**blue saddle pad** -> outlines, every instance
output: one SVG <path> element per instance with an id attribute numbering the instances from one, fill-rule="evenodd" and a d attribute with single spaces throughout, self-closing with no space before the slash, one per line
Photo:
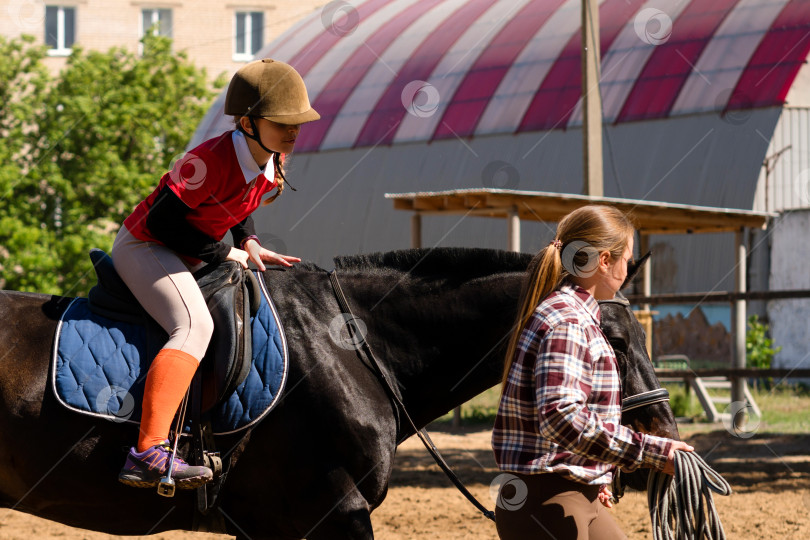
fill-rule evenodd
<path id="1" fill-rule="evenodd" d="M 146 329 L 139 325 L 111 320 L 91 312 L 86 298 L 75 298 L 64 313 L 57 328 L 52 366 L 52 386 L 58 400 L 70 410 L 115 421 L 139 423 L 144 383 L 152 359 L 147 357 Z M 246 378 L 231 395 L 209 412 L 214 433 L 219 435 L 235 433 L 259 422 L 277 403 L 286 383 L 289 361 L 286 341 L 279 317 L 261 273 L 257 273 L 262 292 L 261 305 L 255 317 L 251 318 L 253 362 Z"/>

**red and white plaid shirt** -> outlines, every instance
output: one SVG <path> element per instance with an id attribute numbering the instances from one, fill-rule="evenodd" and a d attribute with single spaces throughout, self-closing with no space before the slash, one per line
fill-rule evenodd
<path id="1" fill-rule="evenodd" d="M 540 303 L 522 333 L 501 399 L 492 438 L 496 461 L 501 469 L 526 474 L 554 472 L 572 480 L 593 485 L 610 484 L 615 466 L 630 472 L 643 465 L 657 469 L 663 468 L 672 443 L 668 439 L 635 432 L 621 425 L 621 385 L 616 357 L 600 328 L 600 312 L 598 303 L 585 289 L 566 283 Z"/>

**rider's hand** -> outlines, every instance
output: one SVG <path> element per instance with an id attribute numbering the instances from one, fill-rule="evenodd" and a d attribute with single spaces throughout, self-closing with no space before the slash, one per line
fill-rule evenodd
<path id="1" fill-rule="evenodd" d="M 607 508 L 612 508 L 613 506 L 611 499 L 613 496 L 612 492 L 609 489 L 607 485 L 603 485 L 600 490 L 598 494 L 598 498 L 600 503 Z"/>
<path id="2" fill-rule="evenodd" d="M 302 261 L 297 257 L 278 254 L 264 248 L 257 242 L 253 239 L 249 239 L 245 244 L 245 249 L 247 252 L 250 261 L 254 262 L 260 271 L 265 271 L 266 269 L 264 262 L 289 267 L 293 263 Z"/>
<path id="3" fill-rule="evenodd" d="M 247 252 L 243 250 L 233 247 L 231 247 L 229 252 L 227 256 L 226 255 L 226 260 L 235 261 L 239 263 L 243 268 L 248 269 L 248 260 L 249 256 Z"/>
<path id="4" fill-rule="evenodd" d="M 662 471 L 667 474 L 674 475 L 675 470 L 674 465 L 674 459 L 675 451 L 693 452 L 694 448 L 686 443 L 682 441 L 673 441 L 672 446 L 668 455 L 666 463 Z"/>

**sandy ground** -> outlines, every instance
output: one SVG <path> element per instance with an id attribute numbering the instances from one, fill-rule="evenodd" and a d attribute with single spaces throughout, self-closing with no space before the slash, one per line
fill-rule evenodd
<path id="1" fill-rule="evenodd" d="M 758 435 L 749 439 L 738 439 L 721 430 L 685 437 L 708 462 L 729 481 L 734 491 L 730 497 L 716 497 L 715 501 L 729 539 L 789 540 L 810 538 L 810 435 Z M 422 538 L 449 540 L 497 539 L 494 525 L 478 513 L 438 470 L 418 439 L 412 438 L 400 447 L 388 497 L 372 516 L 376 538 L 395 540 Z M 489 445 L 490 431 L 467 429 L 453 432 L 432 431 L 432 438 L 456 472 L 473 494 L 489 508 L 495 508 L 489 493 L 490 482 L 498 475 Z M 108 535 L 76 529 L 9 510 L 0 510 L 0 539 L 54 538 L 100 540 L 114 538 Z M 651 538 L 646 498 L 642 493 L 629 493 L 612 512 L 630 538 Z M 184 532 L 172 532 L 138 538 L 220 540 L 229 536 Z"/>

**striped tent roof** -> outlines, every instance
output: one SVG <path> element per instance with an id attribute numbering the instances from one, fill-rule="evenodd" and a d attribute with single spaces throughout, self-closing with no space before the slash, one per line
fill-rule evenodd
<path id="1" fill-rule="evenodd" d="M 311 101 L 323 119 L 307 126 L 296 143 L 296 153 L 478 136 L 564 129 L 581 124 L 580 95 L 580 0 L 368 0 L 351 4 L 335 0 L 291 29 L 256 55 L 285 61 L 296 67 L 307 83 Z M 601 87 L 605 123 L 622 123 L 712 111 L 728 111 L 782 105 L 798 71 L 810 52 L 810 0 L 682 0 L 604 0 L 600 1 Z M 223 114 L 224 92 L 209 112 L 194 138 L 195 143 L 229 128 Z"/>

